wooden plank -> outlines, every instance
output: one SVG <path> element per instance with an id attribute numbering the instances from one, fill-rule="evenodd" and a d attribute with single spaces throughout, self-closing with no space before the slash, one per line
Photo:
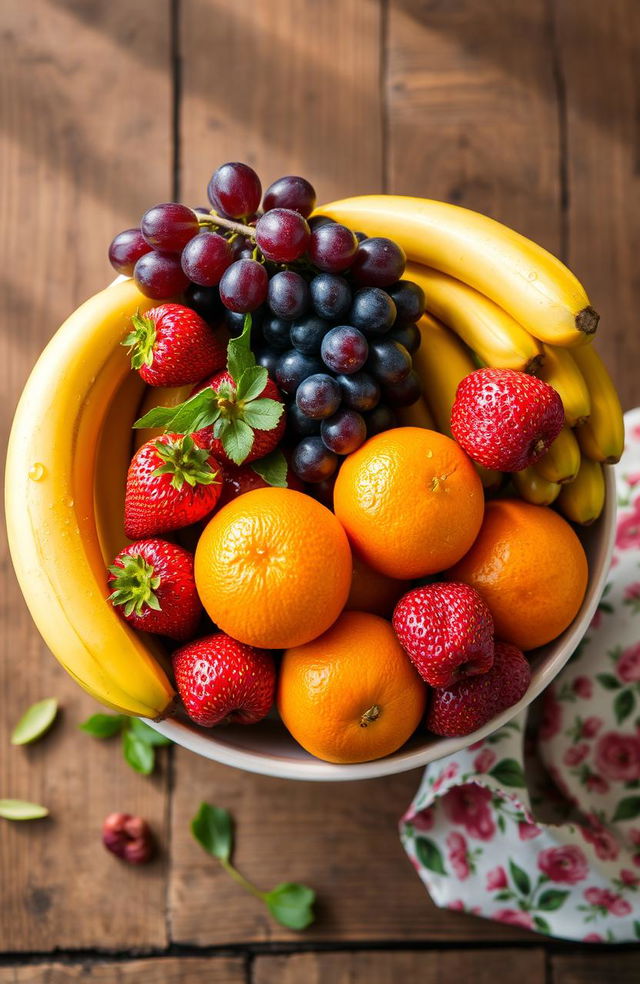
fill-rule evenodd
<path id="1" fill-rule="evenodd" d="M 637 952 L 622 952 L 607 948 L 606 952 L 585 947 L 582 953 L 568 954 L 556 954 L 551 957 L 551 973 L 550 984 L 600 984 L 604 981 L 615 981 L 615 984 L 636 984 L 640 978 L 640 957 Z"/>
<path id="2" fill-rule="evenodd" d="M 149 201 L 165 199 L 170 186 L 167 158 L 170 111 L 168 6 L 145 0 L 133 6 L 120 0 L 111 4 L 25 0 L 4 10 L 2 30 L 5 51 L 0 66 L 0 161 L 3 228 L 0 263 L 5 281 L 1 304 L 0 374 L 3 395 L 2 440 L 4 446 L 13 407 L 26 375 L 48 337 L 78 303 L 113 277 L 105 256 L 109 240 L 118 229 L 134 224 Z M 104 815 L 116 809 L 147 816 L 162 842 L 165 838 L 166 786 L 162 773 L 152 783 L 134 775 L 123 763 L 118 748 L 104 746 L 77 732 L 77 724 L 98 707 L 64 674 L 41 643 L 16 586 L 2 533 L 2 639 L 0 681 L 4 712 L 0 717 L 0 787 L 2 794 L 42 801 L 51 809 L 51 820 L 21 825 L 0 821 L 0 951 L 59 948 L 149 946 L 165 945 L 164 902 L 166 871 L 162 860 L 143 871 L 130 869 L 103 850 L 99 835 Z M 58 695 L 65 709 L 51 736 L 33 748 L 9 748 L 8 735 L 18 716 L 33 700 Z"/>
<path id="3" fill-rule="evenodd" d="M 637 312 L 640 305 L 640 279 L 637 272 L 637 258 L 640 251 L 640 173 L 637 156 L 637 52 L 640 46 L 640 7 L 635 0 L 618 0 L 605 4 L 590 0 L 577 5 L 568 0 L 556 0 L 558 52 L 566 93 L 566 117 L 569 189 L 568 210 L 568 261 L 587 287 L 592 300 L 602 317 L 597 344 L 616 380 L 625 408 L 640 404 L 640 382 L 636 368 L 640 359 L 640 334 L 637 329 Z"/>
<path id="4" fill-rule="evenodd" d="M 303 174 L 316 186 L 321 202 L 346 194 L 379 191 L 382 186 L 382 134 L 379 84 L 380 66 L 380 0 L 278 0 L 182 0 L 181 7 L 182 92 L 181 117 L 182 150 L 181 155 L 182 191 L 186 201 L 198 203 L 206 199 L 206 185 L 213 170 L 226 160 L 242 160 L 258 167 L 264 186 L 283 174 Z"/>
<path id="5" fill-rule="evenodd" d="M 549 26 L 547 0 L 459 0 L 454 4 L 441 0 L 427 4 L 417 0 L 390 0 L 387 98 L 389 191 L 448 200 L 486 213 L 513 226 L 557 253 L 560 247 L 559 137 L 556 93 L 549 47 Z"/>
<path id="6" fill-rule="evenodd" d="M 253 970 L 253 984 L 323 984 L 327 981 L 337 984 L 365 981 L 369 984 L 387 984 L 392 980 L 431 984 L 471 980 L 476 984 L 494 984 L 497 979 L 503 984 L 545 984 L 545 957 L 542 949 L 524 951 L 511 949 L 493 950 L 482 950 L 402 952 L 305 953 L 288 956 L 261 956 L 256 959 Z"/>
<path id="7" fill-rule="evenodd" d="M 175 766 L 176 783 L 172 806 L 172 845 L 170 891 L 172 939 L 180 944 L 219 945 L 266 941 L 407 940 L 531 940 L 531 935 L 521 930 L 434 907 L 403 852 L 397 832 L 398 820 L 417 788 L 420 776 L 417 771 L 379 780 L 329 785 L 277 780 L 243 774 L 178 751 Z M 290 932 L 274 923 L 263 906 L 235 884 L 213 859 L 208 858 L 191 837 L 189 824 L 202 799 L 226 808 L 235 816 L 237 827 L 235 861 L 242 872 L 264 890 L 284 881 L 300 881 L 313 887 L 318 895 L 317 923 L 302 934 Z"/>
<path id="8" fill-rule="evenodd" d="M 114 963 L 100 963 L 67 965 L 58 963 L 43 964 L 20 967 L 0 967 L 0 984 L 70 984 L 89 980 L 94 984 L 203 984 L 248 984 L 244 958 L 240 957 L 224 957 L 183 957 L 136 960 Z"/>

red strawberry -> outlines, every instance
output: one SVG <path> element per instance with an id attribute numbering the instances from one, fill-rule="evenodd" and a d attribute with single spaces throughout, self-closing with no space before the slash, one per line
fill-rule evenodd
<path id="1" fill-rule="evenodd" d="M 139 371 L 141 377 L 151 386 L 178 386 L 196 382 L 225 366 L 226 360 L 226 345 L 196 312 L 179 304 L 167 303 L 151 309 L 144 315 L 135 314 L 132 319 L 132 330 L 122 343 L 130 349 L 132 368 Z"/>
<path id="2" fill-rule="evenodd" d="M 181 546 L 159 539 L 138 540 L 120 551 L 109 570 L 108 585 L 112 592 L 109 599 L 125 620 L 137 629 L 166 636 L 181 641 L 191 638 L 196 632 L 203 610 L 195 585 L 193 555 Z"/>
<path id="3" fill-rule="evenodd" d="M 528 689 L 531 673 L 529 664 L 522 652 L 511 644 L 496 642 L 493 667 L 481 676 L 468 677 L 448 687 L 437 688 L 433 692 L 426 723 L 429 730 L 438 735 L 452 737 L 470 734 L 519 701 Z"/>
<path id="4" fill-rule="evenodd" d="M 272 483 L 268 481 L 250 465 L 237 466 L 233 465 L 225 465 L 224 472 L 224 483 L 220 501 L 220 506 L 245 493 L 255 489 L 269 487 Z M 303 484 L 288 466 L 286 470 L 286 486 L 297 491 L 304 491 Z"/>
<path id="5" fill-rule="evenodd" d="M 506 472 L 520 471 L 532 464 L 544 455 L 564 425 L 564 411 L 561 398 L 551 386 L 536 377 L 508 369 L 482 368 L 471 373 L 460 382 L 452 410 L 451 427 L 454 437 L 471 458 L 488 468 Z"/>
<path id="6" fill-rule="evenodd" d="M 494 645 L 493 638 L 494 626 L 490 611 L 476 590 L 465 584 L 449 582 L 432 584 L 411 590 L 400 599 L 393 614 L 393 627 L 400 642 L 423 679 L 432 686 L 447 686 L 464 677 L 487 673 L 493 663 Z"/>
<path id="7" fill-rule="evenodd" d="M 252 724 L 264 718 L 273 704 L 276 678 L 275 664 L 271 652 L 242 644 L 222 632 L 194 641 L 173 653 L 173 665 L 176 684 L 188 716 L 196 723 L 204 727 L 211 727 L 223 721 L 244 724 Z"/>
<path id="8" fill-rule="evenodd" d="M 184 527 L 196 522 L 212 511 L 219 499 L 222 488 L 222 471 L 217 460 L 191 436 L 172 433 L 163 435 L 144 444 L 135 454 L 128 470 L 125 501 L 125 534 L 132 539 L 151 536 Z"/>

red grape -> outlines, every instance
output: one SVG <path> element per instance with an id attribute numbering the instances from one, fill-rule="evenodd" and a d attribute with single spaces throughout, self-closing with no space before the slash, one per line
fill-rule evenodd
<path id="1" fill-rule="evenodd" d="M 336 470 L 338 463 L 338 457 L 326 447 L 320 436 L 310 436 L 302 439 L 293 452 L 291 464 L 294 472 L 305 482 L 314 483 L 320 482 L 331 477 Z"/>
<path id="2" fill-rule="evenodd" d="M 325 373 L 318 373 L 309 376 L 301 382 L 296 391 L 296 405 L 307 416 L 316 419 L 330 417 L 337 411 L 341 401 L 341 393 L 339 385 L 334 378 Z"/>
<path id="3" fill-rule="evenodd" d="M 337 454 L 344 455 L 351 454 L 364 443 L 367 435 L 367 428 L 363 417 L 354 410 L 342 409 L 328 419 L 322 421 L 321 430 L 321 438 L 326 447 Z"/>
<path id="4" fill-rule="evenodd" d="M 316 226 L 311 233 L 308 252 L 311 260 L 315 266 L 323 272 L 334 273 L 339 273 L 350 267 L 358 250 L 358 242 L 353 232 L 345 226 L 333 222 Z"/>
<path id="5" fill-rule="evenodd" d="M 198 218 L 193 209 L 179 203 L 165 203 L 153 207 L 143 214 L 141 225 L 141 231 L 147 243 L 155 249 L 165 252 L 174 253 L 180 253 L 184 247 L 199 231 Z"/>
<path id="6" fill-rule="evenodd" d="M 277 208 L 265 213 L 258 221 L 256 227 L 256 242 L 264 255 L 267 259 L 277 263 L 289 263 L 301 257 L 306 251 L 310 236 L 309 226 L 304 218 L 299 213 L 289 209 Z"/>
<path id="7" fill-rule="evenodd" d="M 113 268 L 120 274 L 130 276 L 138 259 L 150 251 L 152 247 L 145 240 L 139 227 L 122 231 L 114 237 L 109 248 L 109 260 Z"/>
<path id="8" fill-rule="evenodd" d="M 409 280 L 400 280 L 387 288 L 387 292 L 394 302 L 397 310 L 396 325 L 402 325 L 415 322 L 425 313 L 425 293 L 419 285 Z"/>
<path id="9" fill-rule="evenodd" d="M 275 208 L 284 208 L 294 210 L 306 218 L 310 215 L 316 205 L 316 194 L 314 188 L 306 179 L 296 176 L 285 176 L 272 183 L 266 191 L 263 200 L 263 208 L 265 212 Z"/>
<path id="10" fill-rule="evenodd" d="M 367 239 L 360 243 L 351 268 L 351 275 L 355 283 L 361 286 L 387 287 L 396 282 L 403 274 L 406 263 L 406 256 L 403 250 L 393 241 L 383 237 L 375 237 Z"/>
<path id="11" fill-rule="evenodd" d="M 263 303 L 267 296 L 268 284 L 268 276 L 264 266 L 255 260 L 247 259 L 240 259 L 229 266 L 222 276 L 219 287 L 221 299 L 226 307 L 237 313 L 245 313 L 253 311 Z"/>
<path id="12" fill-rule="evenodd" d="M 216 170 L 210 180 L 208 188 L 208 197 L 214 208 L 226 216 L 237 219 L 246 218 L 253 215 L 259 207 L 261 196 L 261 183 L 255 171 L 247 165 L 239 162 L 231 162 L 223 165 Z"/>
<path id="13" fill-rule="evenodd" d="M 384 387 L 384 398 L 387 404 L 393 407 L 398 406 L 409 406 L 416 402 L 422 394 L 422 384 L 420 379 L 416 372 L 412 370 L 401 380 L 391 385 Z"/>
<path id="14" fill-rule="evenodd" d="M 309 305 L 309 288 L 307 283 L 299 273 L 291 270 L 284 270 L 275 274 L 269 281 L 268 298 L 269 305 L 274 314 L 286 320 L 294 320 L 304 315 Z"/>
<path id="15" fill-rule="evenodd" d="M 189 280 L 182 269 L 179 256 L 174 254 L 155 251 L 151 251 L 140 258 L 136 263 L 133 273 L 134 280 L 142 293 L 151 298 L 159 300 L 166 299 L 179 294 L 187 288 Z"/>
<path id="16" fill-rule="evenodd" d="M 214 232 L 203 231 L 188 242 L 183 251 L 181 260 L 183 270 L 192 282 L 202 286 L 214 286 L 219 283 L 223 273 L 232 262 L 232 251 L 226 239 Z"/>
<path id="17" fill-rule="evenodd" d="M 332 329 L 323 337 L 321 348 L 321 356 L 324 363 L 335 372 L 349 374 L 358 371 L 365 363 L 369 353 L 369 347 L 365 336 L 357 329 L 350 326 L 339 326 Z"/>

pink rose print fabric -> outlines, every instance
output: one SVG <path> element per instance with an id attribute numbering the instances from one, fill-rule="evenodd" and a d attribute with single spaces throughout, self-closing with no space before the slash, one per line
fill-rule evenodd
<path id="1" fill-rule="evenodd" d="M 626 415 L 626 432 L 631 438 L 616 472 L 619 514 L 610 578 L 588 633 L 567 665 L 535 706 L 483 741 L 428 767 L 414 801 L 400 823 L 401 838 L 411 861 L 436 905 L 476 914 L 552 936 L 586 942 L 623 942 L 640 940 L 640 408 Z"/>

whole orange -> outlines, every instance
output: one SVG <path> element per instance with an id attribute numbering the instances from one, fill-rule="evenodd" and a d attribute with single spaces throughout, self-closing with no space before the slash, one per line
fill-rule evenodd
<path id="1" fill-rule="evenodd" d="M 448 572 L 451 579 L 472 585 L 481 594 L 491 611 L 494 619 L 496 637 L 526 650 L 534 649 L 551 641 L 569 626 L 578 612 L 586 591 L 588 575 L 587 559 L 581 543 L 571 526 L 550 507 L 532 505 L 517 499 L 501 499 L 487 503 L 482 528 L 473 546 L 464 558 Z"/>
<path id="2" fill-rule="evenodd" d="M 286 488 L 264 488 L 247 493 L 233 500 L 214 515 L 202 533 L 195 553 L 195 580 L 200 597 L 207 612 L 220 629 L 239 641 L 262 648 L 283 648 L 302 644 L 320 635 L 334 622 L 344 607 L 349 591 L 352 571 L 351 552 L 345 532 L 332 512 L 307 495 Z"/>
<path id="3" fill-rule="evenodd" d="M 375 436 L 346 458 L 339 471 L 334 490 L 334 508 L 352 543 L 367 563 L 382 573 L 395 578 L 414 578 L 441 571 L 457 562 L 469 549 L 481 526 L 484 507 L 482 484 L 469 458 L 453 440 L 434 431 L 415 427 L 405 427 L 390 430 Z"/>
<path id="4" fill-rule="evenodd" d="M 426 688 L 401 647 L 389 622 L 375 615 L 359 612 L 345 612 L 330 629 L 319 638 L 305 645 L 288 649 L 283 658 L 278 685 L 278 710 L 285 725 L 301 746 L 318 758 L 341 764 L 368 761 L 391 754 L 404 744 L 419 724 L 425 710 Z"/>
<path id="5" fill-rule="evenodd" d="M 351 586 L 345 609 L 350 610 L 369 612 L 384 617 L 390 617 L 397 602 L 410 586 L 410 581 L 391 578 L 373 569 L 354 551 L 352 551 L 353 567 Z"/>

